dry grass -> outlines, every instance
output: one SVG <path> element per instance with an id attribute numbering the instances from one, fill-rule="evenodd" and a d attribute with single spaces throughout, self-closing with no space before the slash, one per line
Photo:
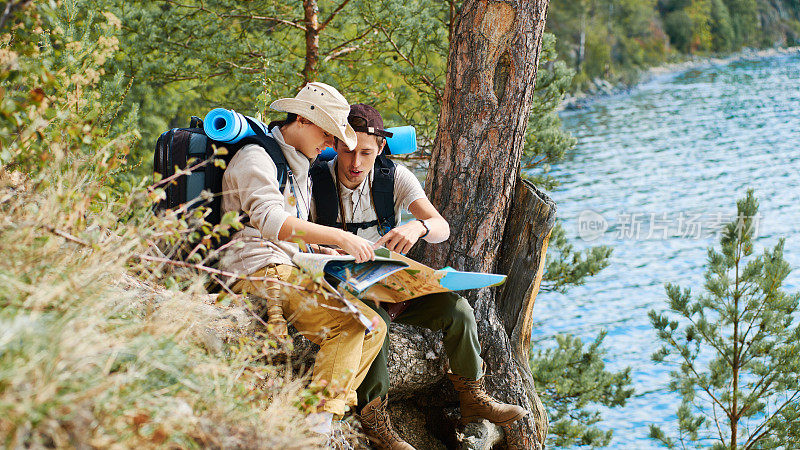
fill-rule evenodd
<path id="1" fill-rule="evenodd" d="M 321 398 L 282 364 L 270 364 L 276 347 L 254 328 L 245 333 L 229 333 L 232 321 L 241 320 L 244 309 L 226 310 L 203 291 L 203 279 L 191 270 L 145 259 L 142 255 L 165 257 L 193 232 L 180 217 L 154 217 L 149 206 L 158 193 L 129 170 L 138 162 L 127 160 L 132 141 L 138 137 L 130 114 L 118 113 L 126 88 L 121 77 L 102 77 L 104 65 L 116 52 L 119 21 L 109 13 L 75 16 L 75 2 L 65 0 L 54 3 L 36 3 L 21 11 L 11 34 L 0 34 L 0 350 L 0 447 L 15 448 L 125 448 L 142 447 L 283 448 L 348 447 L 349 430 L 339 431 L 336 443 L 324 442 L 306 429 L 304 408 Z"/>
<path id="2" fill-rule="evenodd" d="M 113 230 L 103 218 L 109 211 L 95 210 L 78 218 L 71 208 L 64 208 L 64 198 L 78 191 L 60 183 L 46 188 L 25 186 L 23 175 L 0 172 L 0 245 L 3 257 L 0 261 L 0 442 L 9 447 L 133 447 L 308 448 L 323 444 L 305 429 L 302 412 L 295 406 L 303 389 L 302 380 L 293 379 L 283 368 L 265 364 L 263 341 L 242 339 L 235 346 L 224 346 L 211 351 L 200 330 L 205 329 L 192 288 L 166 296 L 163 291 L 131 279 L 131 255 L 141 251 L 146 230 L 130 225 L 119 225 Z"/>

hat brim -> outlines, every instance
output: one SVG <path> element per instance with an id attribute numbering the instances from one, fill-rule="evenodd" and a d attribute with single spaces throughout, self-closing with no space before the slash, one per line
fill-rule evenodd
<path id="1" fill-rule="evenodd" d="M 269 107 L 277 111 L 297 114 L 307 119 L 327 132 L 340 139 L 351 150 L 355 148 L 357 144 L 357 137 L 355 132 L 348 122 L 344 127 L 340 126 L 323 108 L 311 102 L 294 98 L 283 98 L 274 101 Z"/>

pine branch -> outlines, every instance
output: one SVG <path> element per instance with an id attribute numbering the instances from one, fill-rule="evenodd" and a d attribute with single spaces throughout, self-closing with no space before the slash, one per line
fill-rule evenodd
<path id="1" fill-rule="evenodd" d="M 333 53 L 329 54 L 323 58 L 323 62 L 328 62 L 332 60 L 336 59 L 341 56 L 358 50 L 361 47 L 357 45 L 356 46 L 343 48 Z"/>
<path id="2" fill-rule="evenodd" d="M 522 168 L 527 169 L 533 168 L 537 166 L 539 164 L 547 160 L 549 156 L 545 156 L 540 159 L 536 161 L 525 163 Z"/>
<path id="3" fill-rule="evenodd" d="M 335 17 L 351 0 L 344 0 L 339 6 L 332 11 L 328 18 L 322 22 L 316 30 L 321 33 Z"/>
<path id="4" fill-rule="evenodd" d="M 305 26 L 297 22 L 278 18 L 277 17 L 263 16 L 240 14 L 222 14 L 217 16 L 221 18 L 240 18 L 261 21 L 265 21 L 274 22 L 290 26 L 297 29 L 301 30 L 305 32 L 307 29 Z"/>
<path id="5" fill-rule="evenodd" d="M 759 427 L 754 430 L 744 449 L 745 450 L 749 450 L 762 439 L 770 432 L 773 431 L 769 428 L 765 429 L 759 433 L 760 430 L 768 425 L 770 421 L 774 418 L 787 406 L 792 403 L 797 396 L 800 395 L 800 391 L 796 392 L 778 408 L 775 411 L 771 416 L 765 419 Z M 753 435 L 757 435 L 754 438 Z"/>
<path id="6" fill-rule="evenodd" d="M 720 344 L 715 341 L 712 336 L 707 335 L 702 329 L 702 327 L 697 326 L 697 322 L 690 317 L 688 317 L 689 322 L 693 325 L 703 337 L 717 352 L 730 366 L 733 366 L 733 362 L 725 353 L 724 349 L 719 346 Z"/>
<path id="7" fill-rule="evenodd" d="M 239 69 L 245 73 L 257 73 L 261 72 L 262 68 L 253 67 L 249 67 L 241 66 L 231 61 L 223 61 L 218 64 L 215 64 L 216 67 L 220 64 L 226 64 L 235 68 Z"/>
<path id="8" fill-rule="evenodd" d="M 210 10 L 204 7 L 202 4 L 197 6 L 182 4 L 174 0 L 163 0 L 165 1 L 179 7 L 194 9 L 211 14 L 221 19 L 235 18 L 253 20 L 274 22 L 284 24 L 301 30 L 306 32 L 306 27 L 297 22 L 269 16 L 261 16 L 250 14 L 221 14 Z"/>
<path id="9" fill-rule="evenodd" d="M 684 434 L 683 430 L 679 430 L 678 441 L 680 442 L 682 450 L 686 450 L 687 449 L 686 444 L 684 440 Z"/>
<path id="10" fill-rule="evenodd" d="M 714 416 L 714 421 L 717 428 L 718 432 L 719 439 L 724 447 L 728 447 L 728 446 L 725 441 L 723 432 L 722 432 L 716 410 L 716 405 L 712 405 L 712 408 Z"/>
<path id="11" fill-rule="evenodd" d="M 774 371 L 776 366 L 773 366 L 767 373 L 762 376 L 753 388 L 752 392 L 756 391 L 763 382 L 764 384 L 756 398 L 760 398 L 772 385 L 773 380 L 777 375 L 770 377 L 770 376 Z M 749 410 L 753 403 L 742 408 L 741 413 L 742 414 Z M 769 381 L 765 383 L 766 378 L 770 378 Z"/>
<path id="12" fill-rule="evenodd" d="M 757 303 L 759 304 L 759 308 L 756 314 L 758 318 L 768 304 L 767 299 L 767 295 L 764 295 Z M 765 290 L 768 292 L 773 292 L 778 289 L 778 283 L 776 279 L 771 279 L 772 282 L 768 289 Z M 745 342 L 747 335 L 754 324 L 756 320 L 753 320 L 742 338 L 742 342 Z M 746 352 L 752 347 L 752 343 L 757 341 L 755 337 L 747 347 Z"/>
<path id="13" fill-rule="evenodd" d="M 766 333 L 763 328 L 760 328 L 758 332 L 754 335 L 750 342 L 743 351 L 743 355 L 742 360 L 743 360 L 742 366 L 757 358 L 757 355 L 752 355 L 746 358 L 744 355 L 749 355 L 751 349 L 754 343 L 760 342 L 764 337 Z M 743 344 L 745 341 L 743 338 L 742 340 Z"/>
<path id="14" fill-rule="evenodd" d="M 361 39 L 375 29 L 375 25 L 368 27 L 364 32 L 355 37 L 343 42 L 324 53 L 326 55 L 325 61 L 335 58 L 339 54 L 335 54 L 338 50 L 351 44 L 352 43 Z M 336 56 L 329 56 L 333 54 Z"/>
<path id="15" fill-rule="evenodd" d="M 396 52 L 413 70 L 418 71 L 416 65 L 401 51 L 399 47 L 394 41 L 389 34 L 380 24 L 377 28 L 378 28 L 386 38 Z M 436 97 L 437 101 L 441 102 L 442 94 L 439 89 L 425 74 L 421 74 L 420 77 L 424 84 L 431 88 L 434 93 Z"/>
<path id="16" fill-rule="evenodd" d="M 746 343 L 747 337 L 753 327 L 756 323 L 757 319 L 760 317 L 767 305 L 766 299 L 764 298 L 758 302 L 759 306 L 755 313 L 753 320 L 751 320 L 747 329 L 740 340 L 744 343 Z M 752 346 L 752 342 L 756 342 L 756 338 L 754 337 L 750 344 L 743 350 L 743 354 L 747 354 Z M 764 323 L 762 319 L 759 323 Z"/>
<path id="17" fill-rule="evenodd" d="M 693 363 L 686 357 L 681 354 L 681 356 L 688 367 L 694 375 L 700 386 L 703 390 L 726 414 L 730 418 L 732 415 L 730 411 L 721 403 L 711 391 L 709 387 L 703 384 L 699 383 L 702 377 L 698 373 L 695 368 Z M 676 348 L 680 348 L 680 346 L 675 340 L 670 337 L 669 342 Z"/>

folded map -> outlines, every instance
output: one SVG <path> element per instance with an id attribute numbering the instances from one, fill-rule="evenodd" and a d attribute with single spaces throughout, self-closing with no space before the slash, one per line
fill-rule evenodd
<path id="1" fill-rule="evenodd" d="M 480 288 L 499 285 L 506 281 L 505 275 L 458 271 L 449 267 L 439 270 L 435 270 L 398 253 L 382 248 L 375 251 L 376 256 L 375 260 L 357 264 L 352 256 L 344 255 L 330 255 L 306 253 L 295 253 L 293 260 L 297 266 L 316 277 L 327 274 L 342 282 L 338 285 L 359 299 L 393 303 L 400 302 L 435 293 Z"/>

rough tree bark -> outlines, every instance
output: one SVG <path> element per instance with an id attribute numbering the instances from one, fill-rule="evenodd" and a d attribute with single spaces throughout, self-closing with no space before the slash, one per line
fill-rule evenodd
<path id="1" fill-rule="evenodd" d="M 496 311 L 509 339 L 513 357 L 532 411 L 531 419 L 535 423 L 537 440 L 540 444 L 544 444 L 548 425 L 546 411 L 536 392 L 529 364 L 530 346 L 532 326 L 532 311 L 542 278 L 550 235 L 555 224 L 556 212 L 555 203 L 545 194 L 527 181 L 518 179 L 505 231 L 500 254 L 498 258 L 498 272 L 508 275 L 507 283 L 496 295 Z M 502 341 L 502 333 L 497 337 Z"/>
<path id="2" fill-rule="evenodd" d="M 507 446 L 515 448 L 542 448 L 548 420 L 535 393 L 527 364 L 531 310 L 541 275 L 542 263 L 555 212 L 553 202 L 530 186 L 517 183 L 538 63 L 548 0 L 517 0 L 495 1 L 467 0 L 459 13 L 450 50 L 446 83 L 436 139 L 427 176 L 428 197 L 451 224 L 451 237 L 446 243 L 422 246 L 414 256 L 433 267 L 451 265 L 458 269 L 484 272 L 507 271 L 512 275 L 506 295 L 497 295 L 495 290 L 485 289 L 470 294 L 469 299 L 475 308 L 487 369 L 487 386 L 498 398 L 526 406 L 533 413 L 505 430 Z M 527 256 L 515 249 L 526 226 L 529 231 Z M 506 220 L 511 214 L 520 219 L 516 225 Z M 538 203 L 538 211 L 527 210 Z M 536 267 L 533 277 L 528 271 Z"/>
<path id="3" fill-rule="evenodd" d="M 319 37 L 318 6 L 316 0 L 303 0 L 304 13 L 306 50 L 303 72 L 304 84 L 316 80 L 317 76 L 317 65 L 319 58 Z"/>
<path id="4" fill-rule="evenodd" d="M 318 67 L 320 59 L 320 46 L 319 42 L 321 33 L 348 4 L 351 0 L 343 0 L 337 7 L 333 9 L 325 20 L 321 22 L 319 20 L 319 9 L 317 0 L 303 0 L 304 18 L 305 25 L 303 28 L 305 36 L 306 48 L 304 68 L 302 72 L 304 81 L 303 85 L 317 80 L 319 71 Z M 345 51 L 340 51 L 339 55 L 347 52 Z"/>

